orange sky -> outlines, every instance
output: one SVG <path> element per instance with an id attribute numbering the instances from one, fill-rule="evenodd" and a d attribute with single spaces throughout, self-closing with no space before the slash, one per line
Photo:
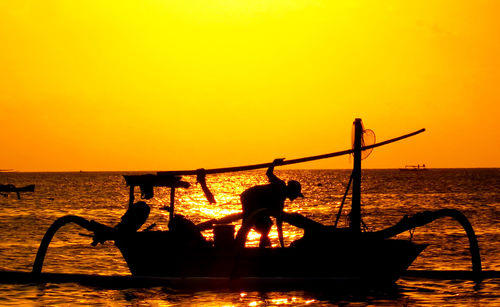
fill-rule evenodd
<path id="1" fill-rule="evenodd" d="M 295 158 L 347 149 L 350 145 L 351 124 L 355 117 L 362 117 L 366 128 L 374 130 L 379 141 L 424 128 L 426 132 L 410 139 L 376 149 L 364 163 L 366 168 L 395 168 L 424 162 L 428 167 L 500 167 L 500 135 L 497 123 L 500 106 L 500 1 L 389 1 L 321 0 L 285 1 L 232 0 L 56 1 L 2 0 L 0 4 L 0 103 L 2 130 L 1 137 L 0 168 L 28 171 L 118 170 L 164 170 L 219 167 L 266 162 L 278 157 Z M 351 161 L 346 156 L 295 166 L 299 168 L 349 168 Z"/>

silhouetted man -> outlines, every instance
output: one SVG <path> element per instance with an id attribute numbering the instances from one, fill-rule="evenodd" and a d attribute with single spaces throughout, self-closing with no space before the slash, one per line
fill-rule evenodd
<path id="1" fill-rule="evenodd" d="M 283 159 L 275 159 L 272 164 L 268 169 L 266 173 L 270 183 L 265 185 L 260 185 L 252 187 L 244 191 L 240 196 L 243 210 L 243 224 L 251 217 L 253 213 L 260 209 L 269 209 L 271 213 L 276 215 L 276 219 L 280 245 L 284 247 L 283 233 L 282 228 L 282 221 L 278 214 L 283 212 L 285 199 L 288 198 L 292 201 L 298 197 L 303 197 L 301 190 L 301 186 L 299 182 L 292 180 L 286 183 L 273 174 L 274 166 L 283 162 Z M 258 215 L 255 221 L 253 227 L 257 232 L 261 234 L 260 243 L 260 247 L 264 247 L 272 245 L 268 236 L 273 223 L 268 214 Z"/>

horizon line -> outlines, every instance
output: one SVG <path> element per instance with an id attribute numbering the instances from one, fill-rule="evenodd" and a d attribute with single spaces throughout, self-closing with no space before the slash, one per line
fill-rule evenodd
<path id="1" fill-rule="evenodd" d="M 128 172 L 153 173 L 163 172 L 162 171 L 156 170 L 18 170 L 10 170 L 6 171 L 0 171 L 0 173 L 124 173 Z M 500 169 L 500 166 L 496 167 L 492 166 L 486 166 L 484 167 L 425 167 L 426 170 L 455 169 Z M 287 168 L 285 169 L 277 169 L 274 171 L 299 170 L 305 170 L 309 171 L 316 170 L 350 170 L 353 168 Z M 404 167 L 371 167 L 367 168 L 363 168 L 363 170 L 395 170 L 404 169 Z M 257 170 L 246 170 L 246 172 L 253 171 L 259 171 Z M 244 172 L 242 171 L 235 171 L 238 172 Z M 230 173 L 235 173 L 233 172 L 227 172 Z"/>

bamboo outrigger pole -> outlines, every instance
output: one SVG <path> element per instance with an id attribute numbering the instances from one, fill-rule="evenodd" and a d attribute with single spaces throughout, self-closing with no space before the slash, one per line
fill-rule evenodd
<path id="1" fill-rule="evenodd" d="M 307 157 L 288 160 L 282 162 L 278 165 L 287 165 L 301 163 L 334 157 L 354 153 L 356 149 L 350 149 L 348 150 L 340 151 L 331 153 Z M 204 170 L 205 174 L 211 174 L 231 172 L 245 171 L 266 168 L 272 165 L 272 163 L 263 163 L 257 164 L 243 166 L 208 169 Z M 421 129 L 414 132 L 398 137 L 381 142 L 366 146 L 360 147 L 361 151 L 385 145 L 391 143 L 416 135 L 425 131 L 425 129 Z M 197 175 L 200 170 L 180 170 L 176 171 L 161 171 L 157 172 L 157 175 L 162 176 L 189 175 Z"/>

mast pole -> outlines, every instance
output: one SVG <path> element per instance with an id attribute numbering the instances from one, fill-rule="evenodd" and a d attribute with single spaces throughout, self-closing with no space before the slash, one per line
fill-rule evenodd
<path id="1" fill-rule="evenodd" d="M 361 192 L 361 157 L 362 137 L 363 131 L 362 122 L 360 118 L 356 118 L 354 122 L 354 151 L 353 155 L 354 161 L 353 165 L 352 190 L 352 205 L 350 217 L 350 227 L 352 231 L 357 232 L 361 232 L 361 202 L 360 198 Z"/>
<path id="2" fill-rule="evenodd" d="M 170 208 L 169 217 L 169 221 L 173 221 L 172 220 L 174 216 L 175 197 L 175 188 L 176 187 L 172 186 L 170 192 Z"/>

